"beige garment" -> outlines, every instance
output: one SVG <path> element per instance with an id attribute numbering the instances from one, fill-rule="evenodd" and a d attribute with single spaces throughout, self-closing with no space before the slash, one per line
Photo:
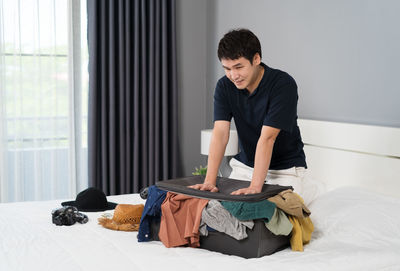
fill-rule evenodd
<path id="1" fill-rule="evenodd" d="M 283 210 L 287 214 L 295 216 L 299 218 L 303 218 L 307 217 L 311 214 L 310 210 L 306 207 L 302 198 L 297 194 L 292 191 L 293 190 L 288 189 L 288 190 L 283 191 L 273 197 L 268 198 L 268 200 L 276 204 L 277 207 Z"/>
<path id="2" fill-rule="evenodd" d="M 202 215 L 202 211 L 207 204 L 208 200 L 190 197 L 185 195 L 168 192 L 164 201 L 161 206 L 161 211 L 162 213 L 159 234 L 159 238 L 166 247 L 174 247 L 186 245 L 193 247 L 200 247 L 199 238 L 199 227 Z"/>
<path id="3" fill-rule="evenodd" d="M 275 184 L 283 186 L 292 186 L 295 192 L 303 196 L 303 181 L 306 171 L 306 169 L 302 167 L 292 167 L 292 168 L 280 170 L 275 170 L 269 169 L 266 178 L 266 184 Z M 232 169 L 232 171 L 229 178 L 247 181 L 251 181 L 254 170 L 255 169 L 248 166 L 234 158 L 232 158 L 229 163 Z"/>
<path id="4" fill-rule="evenodd" d="M 273 234 L 278 235 L 283 235 L 287 236 L 288 235 L 292 232 L 293 226 L 286 215 L 281 209 L 277 208 L 275 208 L 274 214 L 270 220 L 271 221 L 265 222 L 265 225 Z"/>

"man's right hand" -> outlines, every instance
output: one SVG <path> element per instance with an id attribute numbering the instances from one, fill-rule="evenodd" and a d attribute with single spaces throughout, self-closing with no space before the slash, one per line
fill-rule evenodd
<path id="1" fill-rule="evenodd" d="M 190 188 L 205 191 L 218 192 L 218 188 L 216 186 L 216 181 L 219 167 L 225 151 L 226 146 L 229 140 L 230 121 L 220 120 L 214 121 L 214 126 L 211 138 L 211 142 L 209 148 L 208 160 L 207 169 L 207 173 L 203 183 L 190 186 L 187 186 Z"/>
<path id="2" fill-rule="evenodd" d="M 205 182 L 205 183 L 193 185 L 191 186 L 187 186 L 190 188 L 204 191 L 217 192 L 218 192 L 218 188 L 214 184 Z"/>

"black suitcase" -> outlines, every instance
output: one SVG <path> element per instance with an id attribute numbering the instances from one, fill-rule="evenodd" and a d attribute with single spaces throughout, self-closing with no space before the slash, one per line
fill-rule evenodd
<path id="1" fill-rule="evenodd" d="M 278 235 L 273 234 L 266 228 L 263 219 L 254 220 L 254 229 L 247 229 L 248 238 L 241 240 L 237 240 L 224 233 L 213 231 L 209 231 L 208 236 L 200 236 L 200 248 L 222 253 L 230 255 L 234 255 L 246 258 L 256 258 L 272 254 L 289 246 L 290 242 L 290 236 Z M 163 190 L 201 198 L 222 200 L 229 201 L 258 201 L 266 199 L 275 195 L 280 192 L 292 188 L 278 185 L 269 185 L 265 184 L 261 193 L 250 195 L 233 196 L 229 194 L 236 189 L 247 187 L 249 183 L 245 181 L 237 180 L 221 177 L 217 177 L 217 186 L 220 192 L 214 193 L 207 191 L 201 191 L 188 188 L 187 186 L 203 182 L 205 177 L 199 176 L 193 176 L 189 177 L 162 181 L 156 183 L 157 187 Z M 151 224 L 151 235 L 158 241 L 159 222 Z"/>

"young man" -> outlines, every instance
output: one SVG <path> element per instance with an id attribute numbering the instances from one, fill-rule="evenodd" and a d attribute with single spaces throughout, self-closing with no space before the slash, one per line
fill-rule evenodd
<path id="1" fill-rule="evenodd" d="M 192 188 L 217 192 L 216 179 L 218 171 L 229 137 L 230 122 L 233 116 L 238 133 L 240 153 L 233 158 L 230 163 L 233 169 L 230 178 L 247 180 L 251 181 L 248 187 L 232 192 L 236 195 L 260 193 L 264 182 L 293 186 L 295 192 L 302 194 L 302 179 L 306 166 L 305 156 L 299 129 L 297 125 L 297 102 L 298 98 L 296 81 L 285 72 L 267 66 L 261 62 L 262 53 L 259 40 L 252 32 L 246 29 L 238 29 L 226 33 L 219 43 L 218 50 L 218 56 L 226 75 L 217 82 L 214 97 L 214 127 L 209 152 L 207 173 L 204 183 L 192 186 Z"/>

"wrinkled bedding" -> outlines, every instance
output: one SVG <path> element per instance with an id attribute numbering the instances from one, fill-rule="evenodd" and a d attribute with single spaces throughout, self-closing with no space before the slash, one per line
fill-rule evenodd
<path id="1" fill-rule="evenodd" d="M 90 221 L 86 224 L 77 224 L 70 226 L 55 226 L 51 221 L 51 210 L 60 207 L 63 200 L 36 202 L 0 203 L 0 270 L 144 270 L 288 270 L 400 270 L 400 211 L 400 199 L 378 195 L 358 188 L 346 187 L 322 194 L 309 205 L 315 229 L 310 244 L 306 245 L 304 252 L 293 252 L 289 248 L 271 255 L 253 259 L 245 259 L 235 256 L 230 256 L 202 249 L 185 247 L 175 248 L 166 248 L 159 242 L 137 243 L 136 232 L 125 232 L 108 230 L 97 224 L 97 218 L 106 212 L 86 213 Z M 128 195 L 110 196 L 108 200 L 114 202 L 132 204 L 144 203 L 137 193 Z"/>

